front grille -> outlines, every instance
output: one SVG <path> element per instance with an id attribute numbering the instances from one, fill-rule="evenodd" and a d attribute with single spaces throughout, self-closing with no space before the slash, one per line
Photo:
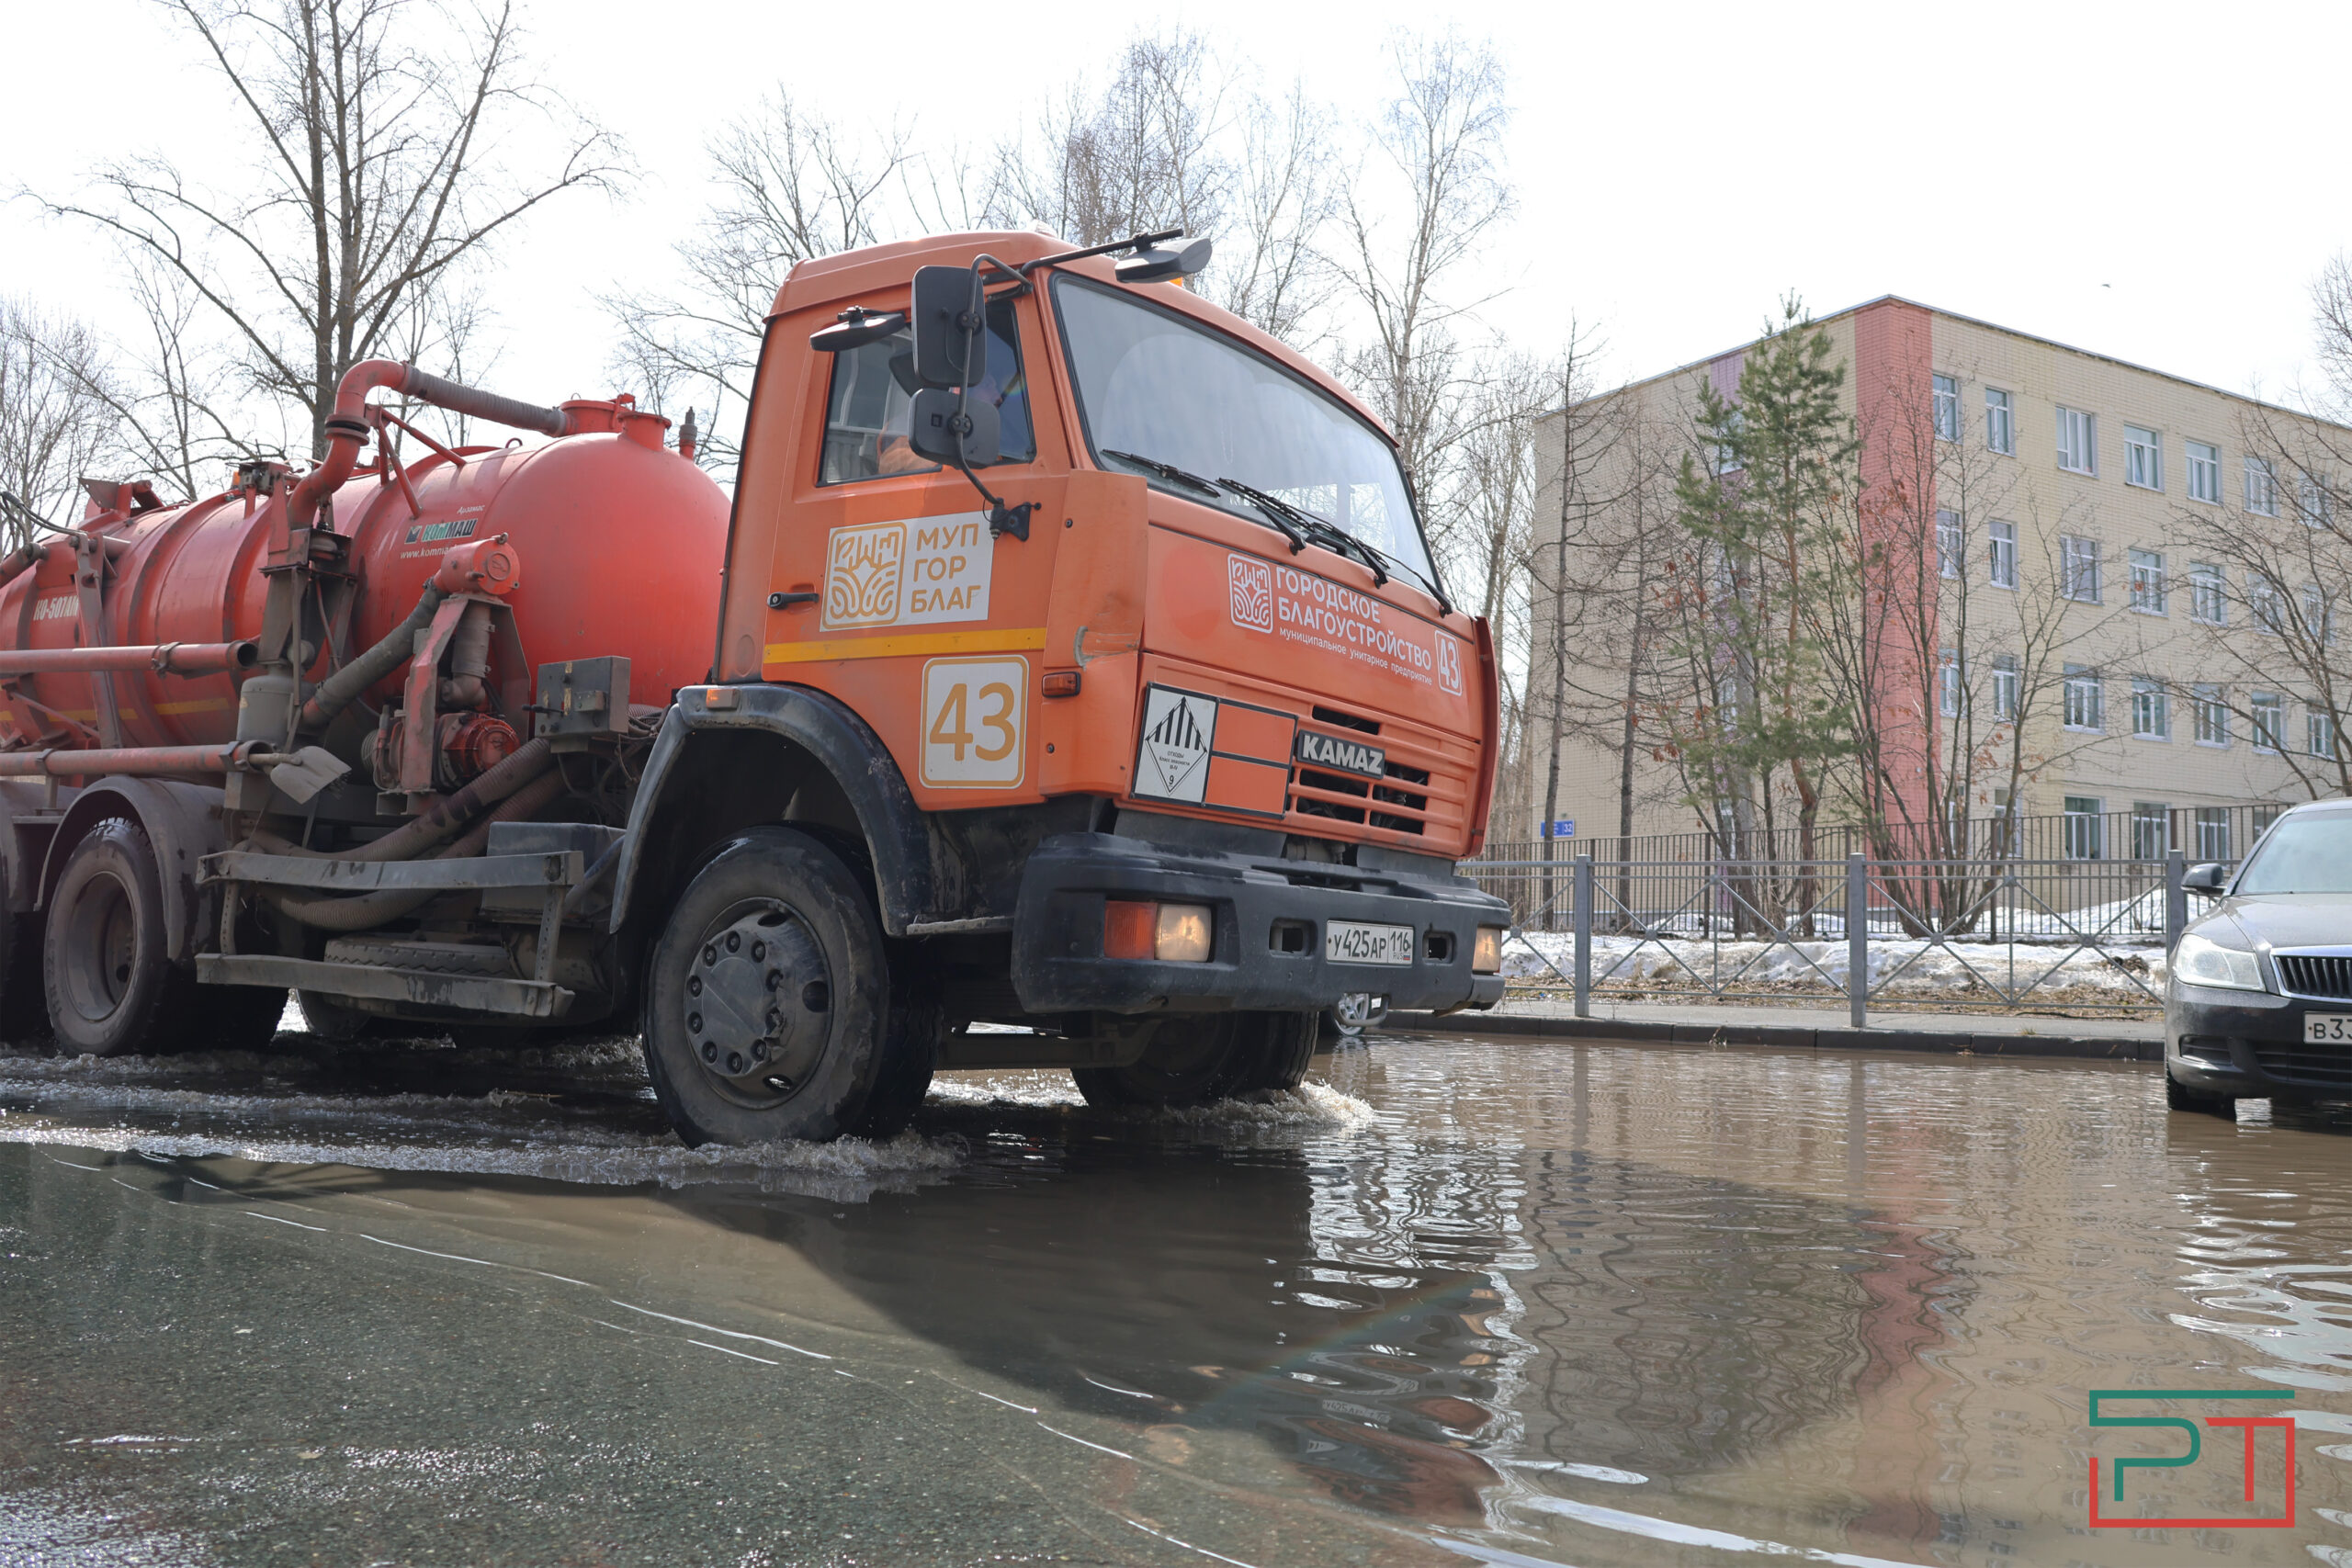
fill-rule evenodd
<path id="1" fill-rule="evenodd" d="M 1374 785 L 1371 790 L 1373 799 L 1404 807 L 1417 813 L 1427 813 L 1428 795 L 1385 785 Z M 1425 831 L 1421 818 L 1375 811 L 1369 818 L 1372 825 L 1403 832 L 1418 834 Z M 1430 775 L 1425 771 L 1410 767 L 1390 759 L 1385 765 L 1385 773 L 1390 779 L 1427 786 Z"/>
<path id="2" fill-rule="evenodd" d="M 2352 1086 L 2352 1045 L 2310 1043 L 2299 1041 L 2259 1041 L 2255 1043 L 2255 1055 L 2262 1070 L 2281 1081 L 2329 1086 Z"/>
<path id="3" fill-rule="evenodd" d="M 1326 724 L 1351 728 L 1365 734 L 1376 736 L 1382 731 L 1379 722 L 1356 715 L 1321 705 L 1313 705 L 1310 711 L 1314 719 Z"/>
<path id="4" fill-rule="evenodd" d="M 2309 997 L 2352 999 L 2352 956 L 2276 954 L 2283 988 L 2289 993 Z"/>

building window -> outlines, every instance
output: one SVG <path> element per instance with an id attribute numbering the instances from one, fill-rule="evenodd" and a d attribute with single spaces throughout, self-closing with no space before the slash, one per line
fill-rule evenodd
<path id="1" fill-rule="evenodd" d="M 2161 436 L 2156 431 L 2128 425 L 2124 427 L 2126 465 L 2125 482 L 2135 487 L 2161 491 L 2163 488 Z"/>
<path id="2" fill-rule="evenodd" d="M 2276 472 L 2273 464 L 2267 460 L 2249 456 L 2244 461 L 2245 510 L 2251 513 L 2275 517 L 2278 513 Z"/>
<path id="3" fill-rule="evenodd" d="M 1939 508 L 1936 516 L 1936 536 L 1939 573 L 1945 578 L 1958 578 L 1963 553 L 1962 517 L 1957 512 Z"/>
<path id="4" fill-rule="evenodd" d="M 2332 496 L 2327 474 L 2304 471 L 2298 474 L 2297 513 L 2301 521 L 2312 527 L 2325 526 L 2332 519 Z"/>
<path id="5" fill-rule="evenodd" d="M 2018 548 L 2015 524 L 1995 520 L 1989 525 L 1990 551 L 1990 583 L 1995 586 L 2015 589 L 2018 581 Z"/>
<path id="6" fill-rule="evenodd" d="M 2021 683 L 2021 672 L 2018 659 L 2014 655 L 2004 654 L 1994 657 L 1991 687 L 1993 716 L 1996 721 L 2014 721 L 2018 714 Z"/>
<path id="7" fill-rule="evenodd" d="M 2277 584 L 2264 573 L 2249 571 L 2246 575 L 2246 594 L 2251 619 L 2258 630 L 2269 635 L 2279 635 L 2283 632 L 2284 610 Z"/>
<path id="8" fill-rule="evenodd" d="M 2064 666 L 2063 705 L 2063 723 L 2067 728 L 2088 731 L 2103 730 L 2103 682 L 2097 671 L 2084 666 L 2070 663 Z"/>
<path id="9" fill-rule="evenodd" d="M 1958 378 L 1939 374 L 1932 377 L 1932 413 L 1936 435 L 1941 440 L 1955 441 L 1959 439 L 1960 415 L 1960 388 Z"/>
<path id="10" fill-rule="evenodd" d="M 2062 597 L 2080 602 L 2097 604 L 2101 602 L 2099 541 L 2073 536 L 2061 536 L 2061 574 L 2060 590 Z"/>
<path id="11" fill-rule="evenodd" d="M 2186 446 L 2188 468 L 2188 494 L 2192 501 L 2219 504 L 2222 499 L 2220 454 L 2216 446 L 2205 443 L 2187 442 Z"/>
<path id="12" fill-rule="evenodd" d="M 2306 751 L 2309 756 L 2333 761 L 2335 757 L 2335 727 L 2331 714 L 2319 710 L 2306 710 Z"/>
<path id="13" fill-rule="evenodd" d="M 1727 439 L 1716 446 L 1714 454 L 1715 472 L 1720 475 L 1741 471 L 1744 468 L 1744 461 L 1739 455 L 1735 442 L 1744 431 L 1744 411 L 1734 405 L 1724 411 L 1724 430 Z"/>
<path id="14" fill-rule="evenodd" d="M 2226 747 L 2230 741 L 2230 716 L 2223 689 L 2220 685 L 2199 684 L 2191 688 L 2191 697 L 2194 715 L 2195 739 L 2199 744 Z"/>
<path id="15" fill-rule="evenodd" d="M 2305 583 L 2301 592 L 2302 628 L 2305 636 L 2313 642 L 2324 645 L 2332 645 L 2334 641 L 2332 610 L 2321 587 L 2316 583 Z"/>
<path id="16" fill-rule="evenodd" d="M 2228 807 L 2208 807 L 2197 808 L 2195 815 L 2196 857 L 2200 862 L 2228 861 L 2231 857 L 2231 835 Z"/>
<path id="17" fill-rule="evenodd" d="M 1985 436 L 1988 448 L 1996 454 L 2014 455 L 2013 409 L 2010 393 L 1987 388 L 1984 394 L 1985 412 Z"/>
<path id="18" fill-rule="evenodd" d="M 2160 615 L 2166 614 L 2167 599 L 2164 557 L 2161 552 L 2134 549 L 2129 551 L 2131 606 L 2134 610 Z"/>
<path id="19" fill-rule="evenodd" d="M 1956 649 L 1946 649 L 1939 651 L 1938 682 L 1939 713 L 1945 717 L 1957 717 L 1961 713 L 1964 700 L 1962 666 Z"/>
<path id="20" fill-rule="evenodd" d="M 2064 858 L 2079 861 L 2095 861 L 2104 858 L 2103 802 L 2098 797 L 2064 796 Z"/>
<path id="21" fill-rule="evenodd" d="M 2249 701 L 2251 741 L 2257 751 L 2276 753 L 2282 750 L 2282 699 L 2278 694 L 2254 693 Z"/>
<path id="22" fill-rule="evenodd" d="M 2168 694 L 2163 681 L 2141 676 L 2134 679 L 2132 685 L 2132 733 L 2136 738 L 2169 740 Z"/>
<path id="23" fill-rule="evenodd" d="M 2086 475 L 2096 475 L 2096 422 L 2093 414 L 2060 406 L 2057 411 L 2057 463 L 2061 469 Z"/>
<path id="24" fill-rule="evenodd" d="M 2256 804 L 2250 809 L 2250 835 L 2252 842 L 2257 844 L 2283 812 L 2283 807 L 2268 804 Z"/>
<path id="25" fill-rule="evenodd" d="M 2222 568 L 2209 563 L 2192 563 L 2189 572 L 2191 592 L 2190 612 L 2193 620 L 2218 626 L 2226 623 L 2226 579 Z"/>
<path id="26" fill-rule="evenodd" d="M 2161 860 L 2168 851 L 2169 808 L 2163 803 L 2134 802 L 2132 810 L 2131 825 L 2132 841 L 2131 858 L 2137 861 Z"/>

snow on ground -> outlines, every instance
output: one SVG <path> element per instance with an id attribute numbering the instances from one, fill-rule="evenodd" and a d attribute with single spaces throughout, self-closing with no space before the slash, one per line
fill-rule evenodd
<path id="1" fill-rule="evenodd" d="M 1956 941 L 1949 947 L 1917 939 L 1871 938 L 1868 951 L 1868 982 L 1891 995 L 1980 994 L 1989 1001 L 1996 992 L 2066 990 L 2069 999 L 2152 1003 L 2162 995 L 2167 966 L 2160 934 L 2156 941 L 2107 939 L 2105 948 L 2075 950 L 2072 942 L 1999 942 Z M 1773 942 L 1752 940 L 1641 939 L 1597 933 L 1592 940 L 1592 978 L 1594 986 L 1636 986 L 1668 990 L 1702 987 L 1845 989 L 1849 973 L 1849 946 L 1840 932 L 1835 939 Z M 1574 938 L 1567 932 L 1523 932 L 1506 942 L 1504 976 L 1522 982 L 1568 984 L 1573 975 Z"/>

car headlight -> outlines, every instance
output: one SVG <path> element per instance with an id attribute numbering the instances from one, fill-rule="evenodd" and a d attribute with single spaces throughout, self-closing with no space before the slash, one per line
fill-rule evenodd
<path id="1" fill-rule="evenodd" d="M 2194 933 L 2182 935 L 2171 961 L 2172 976 L 2183 983 L 2215 987 L 2266 991 L 2256 954 L 2249 951 L 2225 946 L 2210 939 Z"/>

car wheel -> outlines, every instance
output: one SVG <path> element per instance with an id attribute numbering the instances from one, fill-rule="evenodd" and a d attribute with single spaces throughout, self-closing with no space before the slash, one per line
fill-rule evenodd
<path id="1" fill-rule="evenodd" d="M 813 837 L 787 828 L 759 828 L 732 837 L 704 863 L 673 908 L 648 965 L 643 1005 L 643 1048 L 655 1093 L 680 1137 L 689 1145 L 832 1139 L 859 1122 L 893 1045 L 903 1044 L 909 1032 L 889 1029 L 890 991 L 882 931 L 871 899 L 836 853 Z"/>
<path id="2" fill-rule="evenodd" d="M 2167 1107 L 2170 1111 L 2211 1115 L 2234 1120 L 2235 1097 L 2213 1095 L 2194 1090 L 2180 1083 L 2167 1071 L 2165 1077 Z"/>

